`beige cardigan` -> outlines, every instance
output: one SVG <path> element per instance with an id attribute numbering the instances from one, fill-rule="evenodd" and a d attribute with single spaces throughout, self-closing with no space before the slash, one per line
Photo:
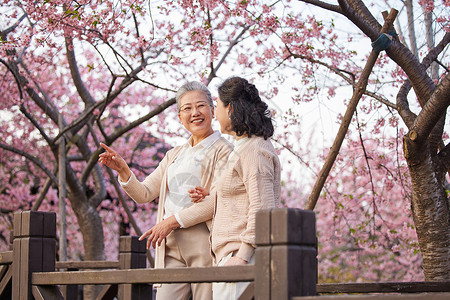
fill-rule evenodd
<path id="1" fill-rule="evenodd" d="M 167 167 L 172 164 L 179 155 L 182 146 L 178 146 L 168 151 L 166 155 L 155 170 L 141 182 L 137 179 L 133 173 L 128 183 L 122 186 L 127 193 L 136 203 L 144 203 L 152 201 L 159 196 L 157 216 L 157 224 L 163 219 L 165 202 L 167 187 Z M 222 137 L 212 144 L 208 149 L 201 166 L 201 185 L 206 188 L 210 189 L 214 177 L 218 176 L 226 163 L 229 155 L 232 150 L 232 145 Z M 210 226 L 210 222 L 212 215 L 206 210 L 207 217 L 203 216 L 205 210 L 199 209 L 192 209 L 198 204 L 195 204 L 187 209 L 194 212 L 187 215 L 180 212 L 179 216 L 185 227 L 192 226 L 187 224 L 196 224 L 207 221 L 208 228 Z M 155 268 L 164 268 L 165 245 L 165 241 L 155 249 Z"/>
<path id="2" fill-rule="evenodd" d="M 214 255 L 215 263 L 231 252 L 236 252 L 235 256 L 249 261 L 255 251 L 255 221 L 256 213 L 259 209 L 279 207 L 281 193 L 280 162 L 271 142 L 261 137 L 251 137 L 241 145 L 238 150 L 233 152 L 220 176 L 215 178 L 210 194 L 201 202 L 182 211 L 179 215 L 186 227 L 192 226 L 197 223 L 185 219 L 191 214 L 199 214 L 195 211 L 201 211 L 201 215 L 206 221 L 214 214 L 211 231 L 212 251 Z"/>
<path id="3" fill-rule="evenodd" d="M 211 230 L 212 242 L 212 250 L 215 256 L 216 263 L 231 252 L 235 252 L 234 256 L 240 257 L 248 262 L 253 255 L 255 248 L 255 224 L 256 212 L 261 209 L 278 207 L 280 203 L 281 190 L 280 167 L 278 156 L 271 142 L 261 137 L 251 137 L 232 154 L 223 174 L 216 186 L 216 202 L 213 223 Z"/>

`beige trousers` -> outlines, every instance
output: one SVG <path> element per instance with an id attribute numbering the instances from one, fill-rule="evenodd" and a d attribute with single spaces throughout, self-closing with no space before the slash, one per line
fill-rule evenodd
<path id="1" fill-rule="evenodd" d="M 176 229 L 166 237 L 165 259 L 165 268 L 198 267 L 207 267 L 212 266 L 209 238 L 209 231 L 205 223 L 202 223 L 191 227 Z M 163 284 L 156 289 L 156 300 L 187 300 L 192 293 L 193 300 L 208 300 L 212 299 L 212 287 L 210 283 L 190 283 L 185 284 Z"/>
<path id="2" fill-rule="evenodd" d="M 250 283 L 251 282 L 212 282 L 213 296 L 213 300 L 234 300 L 238 299 L 245 290 Z M 222 267 L 233 255 L 233 251 L 226 256 L 221 259 L 217 265 L 218 267 Z M 254 265 L 255 255 L 253 255 L 248 263 L 249 264 Z"/>

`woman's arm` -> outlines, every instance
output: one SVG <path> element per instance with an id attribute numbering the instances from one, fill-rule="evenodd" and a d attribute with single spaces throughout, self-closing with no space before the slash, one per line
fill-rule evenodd
<path id="1" fill-rule="evenodd" d="M 248 197 L 249 205 L 249 209 L 247 215 L 247 224 L 245 229 L 240 235 L 242 243 L 236 255 L 235 256 L 247 261 L 248 261 L 254 253 L 255 243 L 255 238 L 256 214 L 260 209 L 276 207 L 276 201 L 274 191 L 275 168 L 279 166 L 275 166 L 273 155 L 263 152 L 259 152 L 241 157 L 242 163 L 243 180 Z"/>
<path id="2" fill-rule="evenodd" d="M 203 176 L 208 176 L 213 179 L 210 187 L 203 187 L 204 196 L 192 200 L 197 203 L 195 203 L 191 206 L 184 209 L 178 213 L 178 217 L 185 228 L 193 226 L 197 224 L 211 220 L 214 212 L 214 206 L 216 195 L 216 184 L 227 165 L 228 157 L 232 150 L 232 146 L 227 142 L 219 141 L 217 146 L 213 145 L 215 151 L 211 153 L 210 159 L 214 160 L 210 167 L 205 169 L 211 170 L 212 174 L 203 174 Z M 205 195 L 209 193 L 209 195 Z"/>
<path id="3" fill-rule="evenodd" d="M 119 181 L 122 187 L 125 191 L 135 202 L 140 203 L 146 203 L 152 201 L 159 196 L 160 191 L 163 177 L 167 167 L 168 162 L 167 155 L 166 155 L 155 170 L 144 179 L 141 183 L 132 172 L 128 182 L 121 182 L 120 178 Z"/>
<path id="4" fill-rule="evenodd" d="M 114 150 L 103 143 L 100 143 L 100 146 L 107 150 L 99 155 L 99 163 L 104 165 L 116 171 L 119 176 L 119 180 L 124 182 L 128 181 L 131 175 L 131 171 L 129 167 L 123 158 Z"/>

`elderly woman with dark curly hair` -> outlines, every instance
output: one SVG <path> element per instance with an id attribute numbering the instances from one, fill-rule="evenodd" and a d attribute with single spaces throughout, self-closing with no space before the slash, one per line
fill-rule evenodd
<path id="1" fill-rule="evenodd" d="M 206 188 L 198 187 L 191 193 L 191 197 L 196 201 L 205 197 L 204 203 L 213 202 L 215 208 L 211 233 L 212 250 L 216 264 L 220 266 L 240 265 L 254 263 L 255 241 L 255 217 L 258 210 L 266 208 L 271 208 L 279 206 L 281 190 L 280 171 L 280 163 L 276 152 L 269 139 L 273 135 L 274 129 L 267 104 L 261 100 L 259 93 L 255 86 L 244 79 L 239 77 L 233 77 L 224 81 L 218 89 L 219 97 L 217 101 L 216 116 L 220 124 L 221 132 L 232 135 L 236 140 L 233 152 L 229 156 L 227 165 L 220 177 L 215 179 L 214 189 L 210 193 Z M 237 299 L 249 283 L 213 283 L 213 300 Z"/>

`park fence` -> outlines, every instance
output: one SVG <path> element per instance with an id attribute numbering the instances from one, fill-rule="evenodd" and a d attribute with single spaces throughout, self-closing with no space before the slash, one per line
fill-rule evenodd
<path id="1" fill-rule="evenodd" d="M 146 254 L 145 241 L 140 241 L 135 236 L 120 236 L 118 261 L 98 261 L 58 262 L 56 250 L 56 213 L 27 211 L 15 213 L 12 241 L 12 250 L 0 253 L 0 299 L 18 299 L 22 300 L 35 299 L 79 299 L 79 287 L 87 285 L 102 285 L 102 290 L 96 299 L 109 299 L 130 300 L 153 299 L 152 284 L 163 283 L 238 282 L 252 282 L 239 299 L 275 300 L 294 299 L 337 299 L 376 299 L 380 297 L 387 299 L 394 297 L 419 300 L 426 299 L 450 299 L 450 282 L 436 282 L 317 284 L 317 244 L 315 215 L 313 211 L 288 208 L 262 210 L 258 212 L 256 220 L 256 239 L 255 264 L 242 266 L 193 268 L 161 269 L 146 268 Z M 328 296 L 341 293 L 358 294 L 349 296 Z M 389 293 L 381 295 L 368 295 L 368 293 Z"/>

